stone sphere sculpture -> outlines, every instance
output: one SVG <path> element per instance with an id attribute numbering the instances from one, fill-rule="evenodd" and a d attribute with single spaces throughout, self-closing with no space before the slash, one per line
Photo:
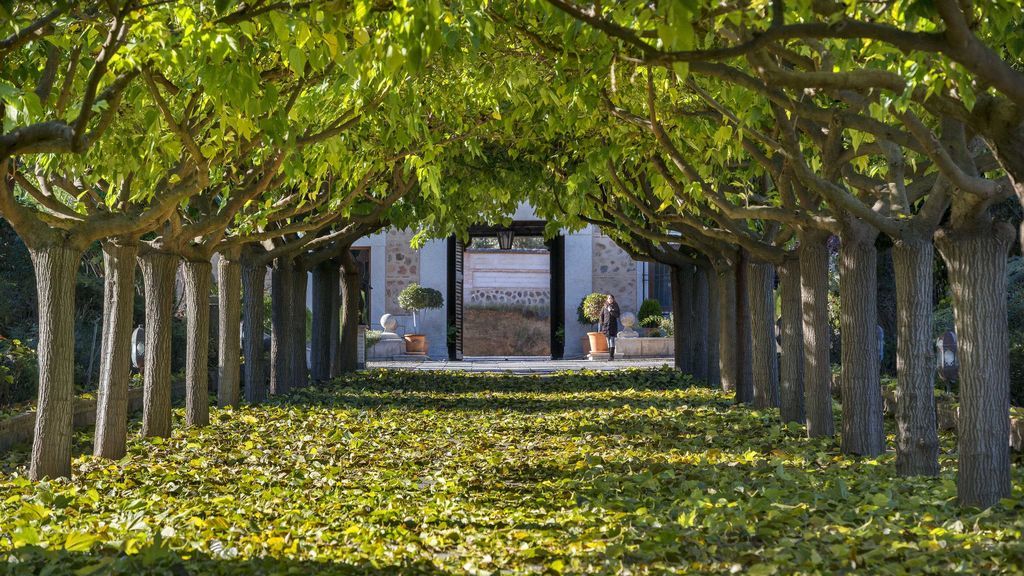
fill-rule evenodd
<path id="1" fill-rule="evenodd" d="M 620 321 L 624 328 L 631 331 L 636 324 L 636 316 L 630 312 L 625 312 L 620 317 Z"/>
<path id="2" fill-rule="evenodd" d="M 394 331 L 398 324 L 397 320 L 393 315 L 389 314 L 383 314 L 379 320 L 380 324 L 386 332 L 394 332 Z"/>

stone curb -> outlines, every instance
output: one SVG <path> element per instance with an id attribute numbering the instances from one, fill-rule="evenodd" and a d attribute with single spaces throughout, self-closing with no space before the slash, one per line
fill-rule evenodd
<path id="1" fill-rule="evenodd" d="M 0 421 L 0 454 L 6 453 L 15 447 L 31 443 L 33 439 L 36 414 L 34 409 L 27 412 L 10 417 Z M 75 430 L 91 428 L 95 425 L 96 417 L 96 399 L 74 398 L 73 420 L 73 426 Z M 143 388 L 133 388 L 128 390 L 128 410 L 129 414 L 140 412 L 143 406 Z M 172 384 L 172 398 L 179 399 L 184 397 L 184 381 L 178 381 Z"/>

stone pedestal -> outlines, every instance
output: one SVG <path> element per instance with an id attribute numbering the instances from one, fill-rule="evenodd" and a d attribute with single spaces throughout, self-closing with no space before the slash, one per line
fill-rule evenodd
<path id="1" fill-rule="evenodd" d="M 383 314 L 380 319 L 380 324 L 384 330 L 381 336 L 381 340 L 368 351 L 368 358 L 376 360 L 391 360 L 406 354 L 405 340 L 394 332 L 397 325 L 397 319 L 393 316 L 389 314 Z"/>
<path id="2" fill-rule="evenodd" d="M 587 355 L 588 360 L 595 361 L 608 361 L 610 358 L 610 353 L 606 351 L 604 352 L 591 352 Z"/>
<path id="3" fill-rule="evenodd" d="M 625 338 L 620 337 L 617 341 L 616 353 L 617 357 L 632 358 L 672 357 L 674 354 L 674 338 L 639 337 Z"/>
<path id="4" fill-rule="evenodd" d="M 385 333 L 380 341 L 375 344 L 368 352 L 368 358 L 374 360 L 391 360 L 398 356 L 405 355 L 405 343 L 402 338 L 392 333 Z"/>

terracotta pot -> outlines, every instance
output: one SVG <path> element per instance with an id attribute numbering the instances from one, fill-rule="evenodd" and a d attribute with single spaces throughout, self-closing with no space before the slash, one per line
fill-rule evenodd
<path id="1" fill-rule="evenodd" d="M 589 339 L 590 347 L 590 351 L 595 352 L 608 352 L 608 345 L 607 340 L 604 334 L 600 332 L 588 332 L 587 335 Z"/>
<path id="2" fill-rule="evenodd" d="M 422 334 L 405 334 L 404 338 L 406 345 L 406 353 L 412 355 L 427 355 L 428 345 L 426 336 Z"/>

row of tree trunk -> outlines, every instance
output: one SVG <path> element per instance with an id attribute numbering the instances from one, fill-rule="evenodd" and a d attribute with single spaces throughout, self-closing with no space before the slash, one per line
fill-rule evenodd
<path id="1" fill-rule="evenodd" d="M 835 433 L 829 357 L 828 293 L 830 252 L 824 234 L 805 234 L 779 265 L 754 260 L 741 251 L 738 259 L 712 265 L 673 266 L 672 282 L 675 317 L 676 367 L 735 395 L 737 401 L 759 408 L 778 408 L 783 421 L 805 423 L 809 437 L 831 437 Z M 958 491 L 962 503 L 988 507 L 1010 493 L 1008 393 L 1008 336 L 1006 312 L 1006 261 L 1012 234 L 1001 230 L 953 239 L 940 235 L 937 243 L 948 268 L 959 344 L 960 404 Z M 896 241 L 893 251 L 897 306 L 897 340 L 896 465 L 899 475 L 937 475 L 940 471 L 934 388 L 935 369 L 932 331 L 934 246 L 929 238 Z M 845 230 L 838 252 L 841 349 L 840 395 L 842 406 L 840 437 L 843 453 L 874 457 L 886 451 L 879 357 L 875 231 L 865 227 Z M 709 363 L 718 363 L 717 373 L 708 369 Z M 708 328 L 714 323 L 717 328 L 714 338 Z"/>
<path id="2" fill-rule="evenodd" d="M 268 266 L 240 252 L 225 254 L 217 262 L 217 405 L 237 406 L 242 399 L 253 404 L 265 401 L 269 394 L 281 394 L 312 381 L 321 382 L 356 369 L 361 278 L 355 260 L 347 249 L 340 257 L 323 263 L 314 268 L 311 367 L 306 362 L 306 300 L 307 272 L 298 259 L 278 258 L 271 268 L 271 343 L 269 371 L 265 365 L 264 328 L 264 286 Z M 142 435 L 166 437 L 171 434 L 171 324 L 174 312 L 176 276 L 180 267 L 186 320 L 185 425 L 199 427 L 209 424 L 210 299 L 213 268 L 210 262 L 185 261 L 171 253 L 141 249 L 137 242 L 111 238 L 103 243 L 105 297 L 94 455 L 117 460 L 126 454 L 128 408 L 136 266 L 141 270 L 145 303 L 144 393 Z M 70 476 L 73 392 L 73 335 L 74 285 L 80 254 L 73 250 L 56 248 L 31 251 L 37 274 L 40 329 L 39 354 L 40 378 L 48 382 L 48 394 L 40 394 L 30 473 L 33 478 Z"/>

